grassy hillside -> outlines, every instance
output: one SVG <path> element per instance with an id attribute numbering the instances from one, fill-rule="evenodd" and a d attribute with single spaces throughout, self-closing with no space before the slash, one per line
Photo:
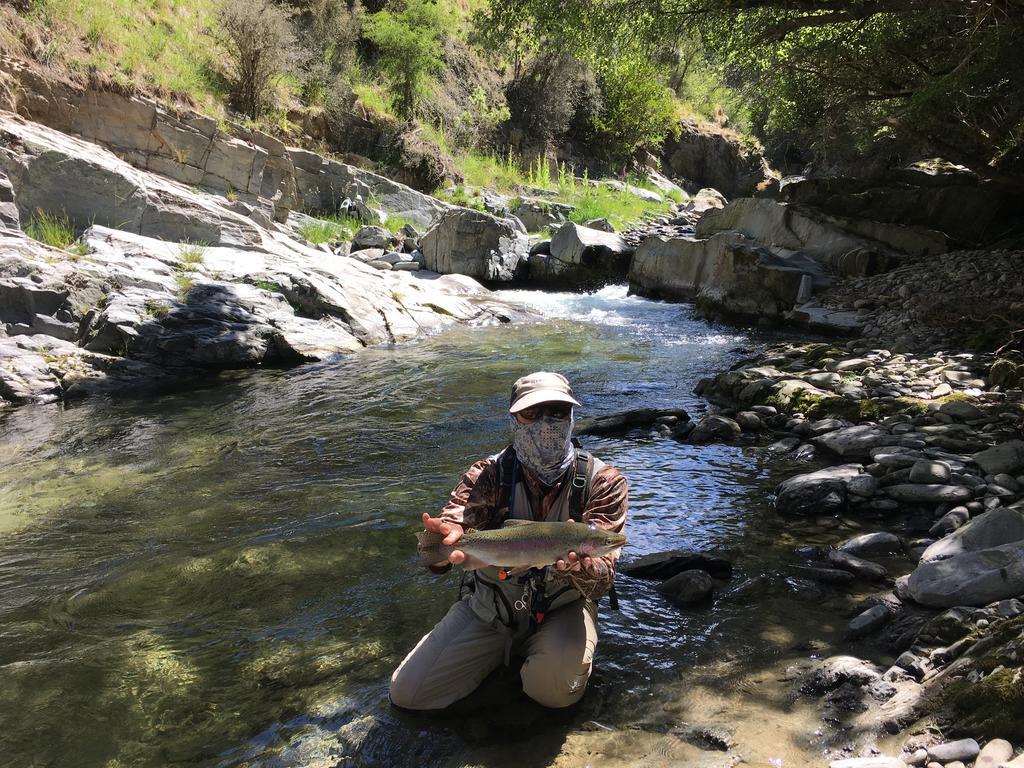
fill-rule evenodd
<path id="1" fill-rule="evenodd" d="M 606 217 L 619 225 L 665 209 L 630 195 L 582 184 L 586 168 L 592 176 L 627 165 L 626 156 L 655 147 L 677 114 L 689 114 L 697 103 L 706 114 L 720 108 L 715 98 L 729 93 L 688 58 L 683 68 L 635 57 L 604 69 L 567 53 L 549 53 L 539 39 L 521 50 L 490 45 L 477 25 L 487 2 L 458 0 L 384 2 L 384 10 L 372 15 L 344 0 L 252 0 L 23 0 L 0 7 L 0 51 L 31 61 L 84 85 L 149 95 L 168 102 L 188 105 L 216 118 L 243 119 L 286 140 L 324 151 L 373 153 L 374 146 L 355 148 L 334 143 L 352 133 L 346 127 L 355 116 L 385 135 L 414 134 L 422 152 L 445 159 L 436 182 L 416 185 L 457 201 L 471 200 L 481 187 L 516 196 L 541 187 L 578 207 L 580 218 Z M 257 113 L 238 114 L 239 48 L 227 32 L 220 10 L 234 1 L 244 21 L 265 17 L 258 6 L 265 2 L 289 29 L 267 64 L 266 94 Z M 394 164 L 396 149 L 385 147 L 371 159 Z M 420 71 L 409 74 L 406 59 L 419 58 Z M 689 108 L 678 95 L 678 88 L 688 89 Z"/>

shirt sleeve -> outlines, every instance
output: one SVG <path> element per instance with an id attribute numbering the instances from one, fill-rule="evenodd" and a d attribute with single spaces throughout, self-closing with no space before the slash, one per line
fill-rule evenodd
<path id="1" fill-rule="evenodd" d="M 499 502 L 500 486 L 498 479 L 496 459 L 490 458 L 474 463 L 464 474 L 460 481 L 452 491 L 448 502 L 441 511 L 440 518 L 447 522 L 460 524 L 463 528 L 487 529 L 500 526 L 500 511 L 496 508 Z M 452 568 L 451 563 L 440 566 L 428 566 L 431 571 L 438 574 L 445 573 Z"/>
<path id="2" fill-rule="evenodd" d="M 613 532 L 621 532 L 624 528 L 628 510 L 628 487 L 625 477 L 617 470 L 609 465 L 605 465 L 593 476 L 589 500 L 583 514 L 583 521 Z M 608 592 L 611 588 L 615 573 L 615 566 L 620 550 L 608 554 L 594 559 L 595 575 L 582 571 L 575 573 L 570 572 L 563 575 L 585 597 L 595 600 Z"/>

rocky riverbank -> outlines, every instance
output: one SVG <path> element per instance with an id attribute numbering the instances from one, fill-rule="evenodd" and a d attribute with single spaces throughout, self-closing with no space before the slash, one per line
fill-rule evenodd
<path id="1" fill-rule="evenodd" d="M 700 384 L 697 391 L 715 405 L 698 423 L 664 416 L 653 428 L 661 434 L 694 443 L 722 440 L 749 444 L 807 469 L 779 484 L 774 503 L 779 515 L 812 517 L 820 528 L 834 532 L 834 547 L 798 547 L 787 583 L 807 599 L 873 586 L 878 591 L 852 603 L 846 630 L 848 646 L 823 662 L 809 661 L 792 669 L 794 696 L 819 700 L 822 721 L 848 729 L 850 746 L 825 755 L 835 768 L 884 768 L 911 765 L 1018 765 L 1012 744 L 1024 748 L 1024 414 L 1015 361 L 981 353 L 896 353 L 859 340 L 843 344 L 784 344 Z M 682 606 L 712 595 L 713 584 L 705 564 L 689 561 L 658 574 L 669 597 Z M 869 650 L 866 660 L 848 655 Z"/>

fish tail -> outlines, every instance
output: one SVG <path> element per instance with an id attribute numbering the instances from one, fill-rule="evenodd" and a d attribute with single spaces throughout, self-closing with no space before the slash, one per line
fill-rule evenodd
<path id="1" fill-rule="evenodd" d="M 444 537 L 441 533 L 429 531 L 422 531 L 417 534 L 417 565 L 422 566 L 429 566 L 446 560 L 455 547 L 442 544 Z"/>

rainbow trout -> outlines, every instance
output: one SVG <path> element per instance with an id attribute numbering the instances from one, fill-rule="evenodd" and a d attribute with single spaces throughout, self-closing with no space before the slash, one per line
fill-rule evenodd
<path id="1" fill-rule="evenodd" d="M 569 552 L 576 552 L 580 558 L 601 556 L 621 547 L 627 542 L 625 535 L 580 523 L 552 522 L 536 522 L 512 519 L 506 521 L 501 528 L 481 531 L 469 528 L 454 545 L 442 545 L 443 534 L 425 531 L 417 533 L 418 565 L 426 566 L 445 561 L 453 550 L 461 550 L 466 554 L 465 569 L 474 569 L 490 566 L 510 568 L 516 572 L 553 565 L 558 559 L 565 559 Z"/>

